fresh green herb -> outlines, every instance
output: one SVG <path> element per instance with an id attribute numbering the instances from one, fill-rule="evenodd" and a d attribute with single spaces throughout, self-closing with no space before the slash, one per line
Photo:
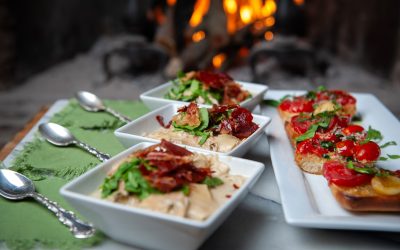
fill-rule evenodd
<path id="1" fill-rule="evenodd" d="M 328 89 L 324 86 L 319 86 L 317 89 L 318 92 L 325 91 Z"/>
<path id="2" fill-rule="evenodd" d="M 358 113 L 352 117 L 351 121 L 354 122 L 361 122 L 362 121 L 362 117 L 361 114 Z"/>
<path id="3" fill-rule="evenodd" d="M 265 99 L 267 100 L 263 100 L 263 103 L 266 105 L 274 107 L 278 107 L 279 106 L 281 102 L 273 99 Z"/>
<path id="4" fill-rule="evenodd" d="M 333 145 L 334 147 L 333 142 L 329 141 L 323 141 L 320 143 L 321 147 L 322 147 L 327 149 L 333 147 Z"/>
<path id="5" fill-rule="evenodd" d="M 383 137 L 380 131 L 374 129 L 370 126 L 369 126 L 366 137 L 360 144 L 364 144 L 372 140 L 374 140 L 378 141 L 383 139 Z"/>
<path id="6" fill-rule="evenodd" d="M 212 188 L 223 184 L 224 183 L 220 178 L 216 177 L 206 177 L 203 181 L 202 183 L 207 185 L 210 188 Z"/>
<path id="7" fill-rule="evenodd" d="M 327 154 L 323 154 L 322 157 L 326 159 L 330 159 L 330 156 Z"/>
<path id="8" fill-rule="evenodd" d="M 391 155 L 387 154 L 387 156 L 391 159 L 400 159 L 400 155 Z"/>
<path id="9" fill-rule="evenodd" d="M 186 74 L 182 71 L 180 69 L 177 73 L 177 77 L 180 78 L 186 77 L 185 76 Z"/>
<path id="10" fill-rule="evenodd" d="M 186 196 L 188 196 L 190 193 L 190 186 L 188 185 L 183 185 L 182 190 L 183 194 Z"/>
<path id="11" fill-rule="evenodd" d="M 156 168 L 149 165 L 145 160 L 138 158 L 133 158 L 130 162 L 126 162 L 122 163 L 116 172 L 111 176 L 106 178 L 102 186 L 101 185 L 102 193 L 102 197 L 104 198 L 108 196 L 118 189 L 119 184 L 120 180 L 125 182 L 125 190 L 131 193 L 135 194 L 141 199 L 146 198 L 149 194 L 158 192 L 156 189 L 152 188 L 148 182 L 144 179 L 138 167 L 142 164 L 149 170 Z"/>
<path id="12" fill-rule="evenodd" d="M 387 161 L 389 159 L 386 157 L 381 157 L 380 156 L 379 161 Z"/>
<path id="13" fill-rule="evenodd" d="M 346 166 L 348 168 L 360 173 L 374 175 L 378 173 L 380 172 L 375 168 L 371 167 L 359 167 L 355 166 L 353 162 L 351 161 L 349 161 Z"/>
<path id="14" fill-rule="evenodd" d="M 309 99 L 316 99 L 316 92 L 314 91 L 310 91 L 306 93 L 306 98 Z"/>
<path id="15" fill-rule="evenodd" d="M 397 145 L 398 144 L 394 141 L 390 141 L 388 142 L 387 142 L 380 146 L 380 148 L 385 148 L 385 147 Z"/>
<path id="16" fill-rule="evenodd" d="M 313 124 L 305 133 L 301 135 L 296 138 L 296 142 L 300 142 L 308 139 L 313 138 L 318 128 L 318 125 L 317 124 Z"/>

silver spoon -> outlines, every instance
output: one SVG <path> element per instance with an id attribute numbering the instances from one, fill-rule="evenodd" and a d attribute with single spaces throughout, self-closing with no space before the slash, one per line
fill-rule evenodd
<path id="1" fill-rule="evenodd" d="M 95 95 L 89 92 L 85 91 L 80 91 L 75 94 L 75 95 L 78 101 L 83 108 L 88 111 L 95 112 L 103 111 L 109 113 L 126 123 L 128 123 L 132 121 L 131 119 L 108 107 L 106 107 L 103 103 L 100 98 L 99 98 Z"/>
<path id="2" fill-rule="evenodd" d="M 75 145 L 87 151 L 95 156 L 100 160 L 104 162 L 110 158 L 110 155 L 100 152 L 96 149 L 87 144 L 80 141 L 75 138 L 68 129 L 62 126 L 55 123 L 44 123 L 39 125 L 39 130 L 43 137 L 49 142 L 55 145 L 60 146 L 64 146 Z"/>
<path id="3" fill-rule="evenodd" d="M 90 224 L 84 222 L 75 217 L 74 212 L 68 211 L 61 207 L 55 202 L 51 201 L 47 198 L 39 193 L 35 192 L 35 188 L 33 183 L 30 179 L 23 175 L 17 172 L 11 170 L 5 169 L 0 169 L 0 195 L 8 199 L 14 200 L 18 200 L 26 198 L 31 197 L 46 207 L 54 213 L 60 221 L 70 229 L 75 238 L 81 238 L 81 239 L 90 237 L 94 235 L 95 231 L 94 227 Z"/>

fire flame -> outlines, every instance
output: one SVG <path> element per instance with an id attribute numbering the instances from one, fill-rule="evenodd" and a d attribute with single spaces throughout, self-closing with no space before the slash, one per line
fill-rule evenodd
<path id="1" fill-rule="evenodd" d="M 195 27 L 199 25 L 202 21 L 203 17 L 208 11 L 210 4 L 210 0 L 197 0 L 194 6 L 194 10 L 192 15 L 189 21 L 189 23 L 191 27 Z"/>
<path id="2" fill-rule="evenodd" d="M 212 65 L 213 63 L 214 68 L 220 68 L 225 60 L 226 59 L 226 55 L 224 53 L 220 53 L 220 54 L 215 55 L 212 60 Z"/>
<path id="3" fill-rule="evenodd" d="M 246 25 L 253 24 L 255 30 L 260 31 L 266 28 L 272 27 L 275 23 L 275 19 L 272 15 L 276 12 L 277 6 L 275 0 L 223 0 L 223 6 L 227 19 L 227 30 L 230 35 L 234 33 L 241 28 Z M 300 0 L 292 0 L 295 1 L 302 1 Z"/>
<path id="4" fill-rule="evenodd" d="M 198 42 L 204 39 L 205 37 L 205 32 L 201 30 L 196 32 L 192 35 L 192 41 L 194 42 Z"/>

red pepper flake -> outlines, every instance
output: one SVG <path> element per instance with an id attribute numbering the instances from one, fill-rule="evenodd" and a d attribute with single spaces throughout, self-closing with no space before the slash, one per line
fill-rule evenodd
<path id="1" fill-rule="evenodd" d="M 231 198 L 231 195 L 226 195 L 226 198 Z"/>
<path id="2" fill-rule="evenodd" d="M 233 186 L 235 189 L 239 189 L 239 186 L 238 185 L 234 183 Z"/>

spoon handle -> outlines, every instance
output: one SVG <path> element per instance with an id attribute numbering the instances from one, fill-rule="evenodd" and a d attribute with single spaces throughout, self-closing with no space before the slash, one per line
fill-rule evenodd
<path id="1" fill-rule="evenodd" d="M 111 158 L 111 156 L 109 154 L 103 153 L 99 151 L 95 148 L 87 144 L 80 141 L 76 141 L 76 145 L 77 145 L 95 156 L 101 161 L 103 162 Z"/>
<path id="2" fill-rule="evenodd" d="M 105 111 L 111 114 L 116 117 L 122 121 L 126 123 L 128 123 L 132 121 L 131 119 L 112 109 L 108 107 L 106 107 Z"/>
<path id="3" fill-rule="evenodd" d="M 44 196 L 38 193 L 34 192 L 31 195 L 34 199 L 46 207 L 55 214 L 59 221 L 68 227 L 76 239 L 77 238 L 81 239 L 86 238 L 93 236 L 95 232 L 95 228 L 90 224 L 82 221 L 78 219 L 72 211 L 68 211 L 58 205 L 57 203 L 50 200 Z"/>

